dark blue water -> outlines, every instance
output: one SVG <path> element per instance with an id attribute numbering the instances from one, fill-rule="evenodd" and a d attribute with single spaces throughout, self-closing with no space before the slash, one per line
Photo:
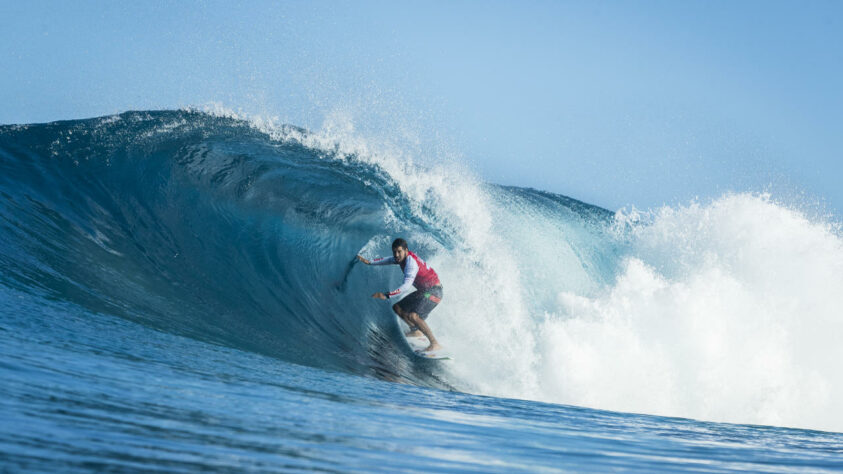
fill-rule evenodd
<path id="1" fill-rule="evenodd" d="M 462 471 L 745 470 L 749 471 L 843 470 L 843 435 L 838 433 L 633 414 L 473 393 L 511 394 L 546 400 L 548 389 L 531 397 L 539 373 L 519 373 L 519 358 L 532 350 L 528 338 L 492 350 L 484 332 L 501 321 L 463 331 L 455 314 L 478 283 L 460 277 L 458 267 L 489 277 L 482 285 L 500 285 L 490 261 L 472 257 L 471 237 L 484 240 L 482 212 L 466 216 L 442 203 L 443 195 L 410 186 L 389 164 L 308 143 L 306 131 L 286 128 L 284 140 L 239 121 L 187 111 L 129 113 L 110 118 L 0 128 L 0 469 L 9 471 L 196 470 Z M 446 286 L 446 300 L 430 322 L 454 352 L 454 362 L 427 361 L 413 356 L 389 307 L 366 296 L 399 281 L 400 274 L 352 264 L 358 251 L 387 253 L 390 238 L 405 235 L 420 253 L 436 264 Z M 543 222 L 558 225 L 580 266 L 559 279 L 568 289 L 588 294 L 623 271 L 618 259 L 626 240 L 604 237 L 614 225 L 612 213 L 561 196 L 513 188 L 480 188 L 516 217 L 541 211 Z M 548 305 L 551 290 L 540 288 L 527 293 L 526 303 L 508 293 L 499 298 L 498 309 Z M 508 323 L 523 324 L 513 309 Z M 500 242 L 489 238 L 486 249 Z"/>

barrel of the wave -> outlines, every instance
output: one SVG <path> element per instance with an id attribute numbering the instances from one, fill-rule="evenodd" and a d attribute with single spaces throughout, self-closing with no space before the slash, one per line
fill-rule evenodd
<path id="1" fill-rule="evenodd" d="M 405 334 L 408 342 L 418 356 L 430 359 L 451 359 L 436 339 L 426 321 L 430 313 L 441 301 L 443 294 L 443 289 L 437 273 L 422 259 L 410 250 L 406 241 L 401 237 L 392 242 L 392 257 L 368 259 L 358 255 L 359 260 L 368 265 L 399 265 L 404 275 L 403 283 L 396 290 L 373 293 L 372 298 L 387 300 L 403 298 L 392 306 L 394 311 L 409 327 L 409 331 Z M 429 344 L 423 348 L 425 337 Z M 412 291 L 414 286 L 417 291 Z"/>

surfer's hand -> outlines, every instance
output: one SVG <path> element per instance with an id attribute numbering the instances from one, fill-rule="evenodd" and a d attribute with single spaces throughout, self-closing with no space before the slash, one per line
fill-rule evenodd
<path id="1" fill-rule="evenodd" d="M 370 261 L 359 255 L 357 255 L 357 259 L 367 265 L 371 264 L 370 263 Z"/>
<path id="2" fill-rule="evenodd" d="M 373 298 L 382 299 L 382 300 L 386 300 L 387 298 L 385 294 L 381 292 L 377 292 L 372 295 Z"/>

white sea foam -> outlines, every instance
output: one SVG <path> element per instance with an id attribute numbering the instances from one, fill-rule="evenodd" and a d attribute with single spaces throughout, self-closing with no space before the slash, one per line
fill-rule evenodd
<path id="1" fill-rule="evenodd" d="M 661 209 L 653 214 L 651 223 L 631 227 L 631 246 L 615 283 L 598 296 L 585 298 L 572 292 L 560 292 L 557 306 L 549 309 L 539 329 L 542 383 L 541 399 L 608 409 L 681 416 L 710 420 L 843 430 L 843 412 L 838 404 L 843 394 L 843 343 L 843 242 L 833 225 L 808 221 L 802 214 L 772 201 L 768 196 L 732 194 L 705 205 Z"/>
<path id="2" fill-rule="evenodd" d="M 359 137 L 347 115 L 330 115 L 322 129 L 308 134 L 262 119 L 251 122 L 277 139 L 294 140 L 313 148 L 328 151 L 337 159 L 355 159 L 379 166 L 396 181 L 418 218 L 454 232 L 458 248 L 428 256 L 445 284 L 445 299 L 428 321 L 455 358 L 450 370 L 455 383 L 468 390 L 489 395 L 531 399 L 608 409 L 734 422 L 843 430 L 843 369 L 843 240 L 838 229 L 824 221 L 814 221 L 763 194 L 728 194 L 709 203 L 659 209 L 642 218 L 637 212 L 618 212 L 614 229 L 607 227 L 602 235 L 591 235 L 579 224 L 513 199 L 497 199 L 467 171 L 456 166 L 419 167 L 401 148 Z M 615 260 L 613 266 L 597 260 Z"/>

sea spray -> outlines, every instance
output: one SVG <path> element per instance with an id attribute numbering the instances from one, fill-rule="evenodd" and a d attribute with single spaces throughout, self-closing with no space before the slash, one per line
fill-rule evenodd
<path id="1" fill-rule="evenodd" d="M 186 111 L 128 113 L 102 119 L 0 128 L 4 173 L 0 175 L 3 285 L 139 323 L 161 331 L 326 369 L 421 385 L 499 396 L 716 420 L 843 430 L 841 410 L 833 404 L 841 395 L 840 347 L 843 268 L 840 233 L 827 222 L 811 218 L 764 195 L 730 194 L 708 203 L 663 208 L 637 220 L 544 191 L 485 184 L 457 164 L 424 165 L 408 151 L 360 136 L 340 116 L 313 132 L 273 123 Z M 399 272 L 348 265 L 356 253 L 387 254 L 392 237 L 404 236 L 438 272 L 445 286 L 444 299 L 427 321 L 455 357 L 451 364 L 429 364 L 408 354 L 390 306 L 368 296 L 400 280 Z"/>
<path id="2" fill-rule="evenodd" d="M 613 215 L 599 208 L 539 191 L 485 186 L 462 174 L 401 168 L 400 158 L 359 146 L 363 140 L 355 136 L 354 154 L 388 171 L 419 210 L 436 195 L 428 218 L 459 244 L 431 260 L 448 281 L 449 301 L 441 306 L 431 324 L 440 328 L 457 361 L 450 369 L 456 385 L 484 394 L 723 421 L 835 429 L 843 428 L 843 413 L 833 403 L 843 391 L 843 377 L 838 361 L 843 359 L 843 347 L 838 340 L 843 331 L 843 249 L 838 228 L 826 221 L 811 221 L 802 213 L 763 194 L 731 193 L 705 204 L 660 208 L 643 221 L 621 211 Z M 323 135 L 315 146 L 332 142 Z"/>
<path id="3" fill-rule="evenodd" d="M 839 361 L 843 359 L 843 346 L 839 343 L 843 328 L 843 244 L 834 226 L 824 222 L 814 222 L 765 195 L 730 194 L 708 203 L 656 210 L 648 223 L 633 223 L 625 234 L 628 244 L 616 281 L 591 298 L 561 290 L 556 306 L 549 308 L 539 329 L 541 335 L 543 398 L 557 402 L 722 421 L 835 429 L 843 428 L 843 414 L 837 406 L 843 387 Z"/>

